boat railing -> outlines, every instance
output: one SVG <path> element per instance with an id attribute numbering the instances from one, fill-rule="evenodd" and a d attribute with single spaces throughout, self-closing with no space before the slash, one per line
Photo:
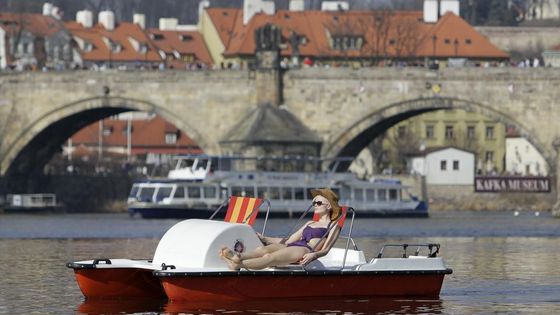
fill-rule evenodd
<path id="1" fill-rule="evenodd" d="M 428 257 L 437 257 L 440 248 L 440 244 L 432 243 L 427 244 L 385 244 L 378 253 L 377 258 L 382 258 L 386 247 L 400 247 L 403 251 L 402 258 L 406 258 L 410 256 L 406 254 L 409 247 L 416 247 L 416 249 L 413 256 L 418 256 L 422 248 L 427 248 L 429 251 Z"/>

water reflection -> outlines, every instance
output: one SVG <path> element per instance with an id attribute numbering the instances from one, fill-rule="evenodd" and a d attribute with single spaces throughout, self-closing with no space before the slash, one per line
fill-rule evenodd
<path id="1" fill-rule="evenodd" d="M 155 300 L 87 300 L 78 306 L 77 311 L 84 314 L 94 314 L 162 312 L 168 314 L 179 314 L 183 313 L 196 314 L 211 314 L 215 313 L 222 314 L 230 313 L 243 314 L 283 314 L 287 313 L 314 314 L 323 313 L 336 314 L 442 314 L 442 304 L 440 300 L 364 299 L 330 299 L 326 300 L 306 299 L 291 299 L 269 300 L 229 302 L 170 302 Z"/>

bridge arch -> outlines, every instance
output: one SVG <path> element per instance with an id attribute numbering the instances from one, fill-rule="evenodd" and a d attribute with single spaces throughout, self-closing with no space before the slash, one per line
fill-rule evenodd
<path id="1" fill-rule="evenodd" d="M 376 137 L 380 135 L 385 131 L 400 122 L 421 114 L 433 111 L 449 109 L 462 109 L 471 112 L 476 112 L 503 123 L 507 125 L 512 125 L 516 127 L 520 134 L 528 140 L 543 156 L 547 162 L 550 170 L 552 171 L 555 164 L 554 159 L 554 152 L 550 152 L 544 144 L 532 134 L 526 126 L 506 113 L 498 111 L 490 107 L 480 103 L 456 98 L 442 97 L 433 97 L 429 98 L 418 98 L 391 104 L 379 110 L 376 110 L 362 117 L 340 132 L 333 138 L 334 140 L 323 147 L 322 156 L 347 157 L 355 157 Z"/>
<path id="2" fill-rule="evenodd" d="M 69 138 L 79 130 L 96 121 L 121 113 L 131 111 L 141 111 L 153 113 L 172 123 L 191 137 L 205 151 L 214 153 L 219 152 L 219 147 L 176 115 L 162 106 L 142 100 L 132 98 L 120 97 L 103 96 L 84 99 L 62 105 L 53 110 L 48 112 L 20 129 L 17 136 L 0 158 L 0 174 L 8 176 L 28 176 L 32 174 L 40 174 L 52 156 L 63 144 Z"/>

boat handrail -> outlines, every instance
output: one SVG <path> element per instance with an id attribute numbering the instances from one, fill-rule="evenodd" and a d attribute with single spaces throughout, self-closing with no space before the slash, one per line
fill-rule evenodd
<path id="1" fill-rule="evenodd" d="M 382 258 L 385 247 L 402 247 L 403 251 L 402 259 L 403 258 L 407 258 L 407 248 L 410 247 L 417 247 L 414 256 L 418 256 L 419 253 L 421 248 L 425 247 L 429 249 L 429 252 L 428 257 L 436 257 L 439 252 L 440 246 L 440 244 L 436 243 L 430 243 L 426 244 L 387 244 L 383 245 L 377 256 L 377 258 Z"/>

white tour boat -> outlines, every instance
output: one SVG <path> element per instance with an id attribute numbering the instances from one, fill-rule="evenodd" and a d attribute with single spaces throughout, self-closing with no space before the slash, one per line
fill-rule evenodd
<path id="1" fill-rule="evenodd" d="M 171 170 L 167 178 L 137 181 L 133 184 L 128 200 L 128 210 L 131 215 L 138 213 L 144 218 L 208 218 L 211 213 L 230 196 L 242 196 L 268 199 L 271 204 L 270 216 L 292 216 L 300 214 L 311 204 L 312 197 L 309 190 L 319 187 L 329 187 L 339 195 L 341 203 L 352 206 L 360 217 L 428 217 L 428 204 L 407 192 L 408 187 L 398 180 L 384 179 L 370 181 L 357 179 L 354 174 L 347 172 L 335 172 L 340 160 L 327 161 L 333 165 L 328 171 L 318 171 L 318 166 L 326 161 L 315 159 L 272 159 L 274 163 L 270 163 L 270 159 L 227 157 L 215 157 L 203 155 L 178 157 L 175 169 Z M 285 170 L 287 165 L 303 171 L 273 171 L 274 167 L 281 164 Z"/>

